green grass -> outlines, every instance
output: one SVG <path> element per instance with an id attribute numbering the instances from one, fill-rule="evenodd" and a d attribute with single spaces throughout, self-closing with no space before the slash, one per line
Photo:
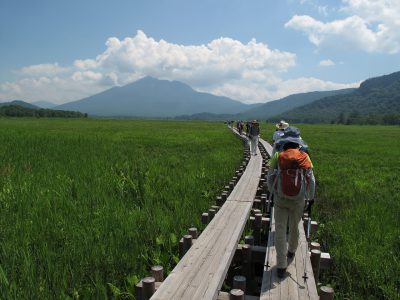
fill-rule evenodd
<path id="1" fill-rule="evenodd" d="M 176 262 L 178 238 L 191 226 L 201 227 L 200 214 L 210 206 L 214 198 L 233 175 L 242 158 L 242 144 L 220 123 L 181 122 L 165 121 L 0 119 L 0 299 L 7 299 L 103 299 L 118 296 L 127 299 L 133 298 L 134 286 L 138 279 L 149 274 L 150 267 L 155 264 L 162 264 L 168 273 Z"/>
<path id="2" fill-rule="evenodd" d="M 400 179 L 400 127 L 382 126 L 349 126 L 327 125 L 298 125 L 302 132 L 302 136 L 309 145 L 317 181 L 317 193 L 318 201 L 315 206 L 316 217 L 322 224 L 319 234 L 318 240 L 333 258 L 333 267 L 322 278 L 323 283 L 331 283 L 335 289 L 335 299 L 400 299 Z"/>
<path id="3" fill-rule="evenodd" d="M 148 274 L 151 265 L 162 264 L 168 273 L 176 262 L 178 238 L 192 225 L 201 228 L 200 217 L 233 174 L 242 157 L 242 144 L 220 123 L 157 121 L 92 120 L 0 119 L 0 299 L 98 299 L 113 298 L 132 299 L 134 285 L 138 279 Z M 300 125 L 303 137 L 309 144 L 318 184 L 318 201 L 315 207 L 315 217 L 321 224 L 317 239 L 333 258 L 333 267 L 322 275 L 321 282 L 333 284 L 336 299 L 399 299 L 400 193 L 400 127 L 375 126 Z M 261 124 L 264 137 L 269 140 L 273 129 Z"/>

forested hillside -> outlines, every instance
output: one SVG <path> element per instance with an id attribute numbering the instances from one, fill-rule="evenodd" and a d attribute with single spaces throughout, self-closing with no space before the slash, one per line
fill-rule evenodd
<path id="1" fill-rule="evenodd" d="M 0 106 L 0 117 L 50 117 L 73 118 L 81 118 L 86 117 L 89 115 L 78 112 L 72 111 L 55 110 L 49 109 L 39 109 L 24 107 L 17 105 L 6 105 L 4 106 Z"/>
<path id="2" fill-rule="evenodd" d="M 315 123 L 331 123 L 354 124 L 400 124 L 400 71 L 392 74 L 367 80 L 362 83 L 358 89 L 351 93 L 347 94 L 331 96 L 294 109 L 281 114 L 272 118 L 272 120 L 277 120 L 283 118 L 292 122 Z"/>

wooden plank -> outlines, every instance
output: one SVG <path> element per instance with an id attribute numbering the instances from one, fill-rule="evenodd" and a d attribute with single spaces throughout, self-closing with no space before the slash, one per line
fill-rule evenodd
<path id="1" fill-rule="evenodd" d="M 299 229 L 300 234 L 299 241 L 299 245 L 296 251 L 294 261 L 287 267 L 287 276 L 282 279 L 277 278 L 276 271 L 276 259 L 275 244 L 269 238 L 268 247 L 270 247 L 269 263 L 270 267 L 268 269 L 264 266 L 264 272 L 260 298 L 261 300 L 274 299 L 319 299 L 318 296 L 310 262 L 309 255 L 306 259 L 307 265 L 307 280 L 303 279 L 304 271 L 304 261 L 305 253 L 307 253 L 307 242 L 305 236 L 302 222 L 299 222 Z M 272 226 L 271 239 L 274 239 L 275 227 L 276 226 Z M 274 225 L 275 221 L 273 216 L 273 225 Z"/>
<path id="2" fill-rule="evenodd" d="M 287 266 L 287 276 L 286 280 L 282 281 L 287 283 L 287 299 L 299 299 L 298 282 L 297 274 L 296 270 L 296 266 L 293 262 Z"/>
<path id="3" fill-rule="evenodd" d="M 225 203 L 194 244 L 177 265 L 151 299 L 215 299 L 222 285 L 235 252 L 244 227 L 249 216 L 252 205 L 257 188 L 261 172 L 262 157 L 258 151 L 258 156 L 252 156 L 244 173 Z"/>
<path id="4" fill-rule="evenodd" d="M 296 251 L 295 256 L 296 274 L 299 293 L 299 299 L 309 299 L 309 296 L 306 284 L 306 282 L 303 276 L 304 276 L 304 261 L 306 258 L 303 254 L 302 248 L 308 246 L 301 243 L 307 242 L 304 235 L 304 238 L 301 236 L 305 234 L 304 233 L 303 223 L 304 222 L 300 221 L 299 226 L 299 235 L 300 235 L 298 248 Z M 300 228 L 301 226 L 303 230 L 301 232 Z"/>
<path id="5" fill-rule="evenodd" d="M 275 220 L 272 214 L 271 221 L 271 231 L 268 236 L 267 251 L 266 260 L 264 266 L 264 273 L 263 275 L 260 296 L 260 300 L 267 300 L 275 298 L 279 292 L 279 289 L 276 287 L 279 285 L 279 281 L 276 275 L 276 263 L 275 240 Z"/>
<path id="6" fill-rule="evenodd" d="M 273 147 L 269 143 L 264 140 L 260 138 L 259 140 L 262 144 L 266 150 L 269 156 L 273 155 L 272 154 Z"/>
<path id="7" fill-rule="evenodd" d="M 253 201 L 255 197 L 258 185 L 261 175 L 262 158 L 260 154 L 259 150 L 257 150 L 258 156 L 252 156 L 243 174 L 239 180 L 235 188 L 228 197 L 226 201 Z"/>
<path id="8" fill-rule="evenodd" d="M 311 262 L 310 257 L 308 254 L 308 247 L 306 238 L 304 230 L 303 222 L 300 222 L 299 225 L 299 247 L 298 247 L 301 251 L 301 257 L 306 257 L 305 264 L 306 262 L 307 277 L 308 277 L 306 281 L 305 280 L 305 285 L 308 292 L 308 295 L 309 299 L 319 299 L 319 298 L 314 277 L 312 270 Z M 305 265 L 302 271 L 303 273 L 304 276 L 304 271 Z"/>

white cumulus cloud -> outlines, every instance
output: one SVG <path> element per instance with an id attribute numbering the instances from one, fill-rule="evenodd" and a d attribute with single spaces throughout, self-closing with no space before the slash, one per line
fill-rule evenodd
<path id="1" fill-rule="evenodd" d="M 326 60 L 322 60 L 319 62 L 319 66 L 325 67 L 334 66 L 335 64 L 332 60 L 328 59 Z"/>
<path id="2" fill-rule="evenodd" d="M 67 72 L 69 68 L 60 67 L 57 62 L 53 64 L 41 64 L 24 67 L 17 71 L 18 72 L 24 75 L 33 76 L 53 76 L 58 74 Z"/>
<path id="3" fill-rule="evenodd" d="M 135 37 L 128 37 L 122 40 L 115 38 L 109 38 L 106 44 L 107 49 L 94 59 L 76 60 L 74 64 L 78 69 L 87 70 L 113 72 L 118 75 L 118 83 L 124 84 L 131 80 L 131 74 L 145 74 L 160 78 L 170 78 L 183 81 L 198 86 L 206 86 L 210 84 L 218 84 L 230 79 L 241 79 L 246 74 L 252 73 L 279 72 L 285 72 L 291 67 L 295 65 L 296 54 L 282 51 L 269 49 L 267 45 L 258 42 L 254 39 L 246 44 L 230 38 L 219 38 L 205 45 L 191 45 L 187 46 L 169 43 L 164 40 L 157 41 L 149 37 L 142 31 L 138 31 Z"/>
<path id="4" fill-rule="evenodd" d="M 262 102 L 279 98 L 294 92 L 302 92 L 312 90 L 338 89 L 348 85 L 329 83 L 313 78 L 294 80 L 281 80 L 282 75 L 296 65 L 296 55 L 290 52 L 269 48 L 267 44 L 258 42 L 254 38 L 246 43 L 227 37 L 215 39 L 206 44 L 194 45 L 183 45 L 171 43 L 164 40 L 156 40 L 148 36 L 142 31 L 138 31 L 135 36 L 122 39 L 112 37 L 107 40 L 105 50 L 94 58 L 76 59 L 71 66 L 61 67 L 56 63 L 31 66 L 21 69 L 19 73 L 23 78 L 14 82 L 0 83 L 0 100 L 23 99 L 28 101 L 45 100 L 61 103 L 86 97 L 117 85 L 124 85 L 147 75 L 162 79 L 183 81 L 197 90 L 230 97 L 247 103 Z M 305 81 L 310 80 L 312 84 Z"/>
<path id="5" fill-rule="evenodd" d="M 347 50 L 359 50 L 371 53 L 387 53 L 394 54 L 400 52 L 400 0 L 342 0 L 343 6 L 340 10 L 350 15 L 346 18 L 325 22 L 320 21 L 310 16 L 304 15 L 294 15 L 285 25 L 285 27 L 297 30 L 306 34 L 310 42 L 321 48 L 339 48 Z"/>

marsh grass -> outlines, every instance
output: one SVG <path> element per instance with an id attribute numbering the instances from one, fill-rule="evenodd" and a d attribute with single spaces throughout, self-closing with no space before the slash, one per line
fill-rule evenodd
<path id="1" fill-rule="evenodd" d="M 0 119 L 0 290 L 0 299 L 66 299 L 70 298 L 91 299 L 119 298 L 133 299 L 134 286 L 141 277 L 148 275 L 151 265 L 162 264 L 168 273 L 176 263 L 178 240 L 191 225 L 201 228 L 200 219 L 201 213 L 210 206 L 214 198 L 233 175 L 242 157 L 242 144 L 220 123 L 157 121 L 100 120 Z"/>

